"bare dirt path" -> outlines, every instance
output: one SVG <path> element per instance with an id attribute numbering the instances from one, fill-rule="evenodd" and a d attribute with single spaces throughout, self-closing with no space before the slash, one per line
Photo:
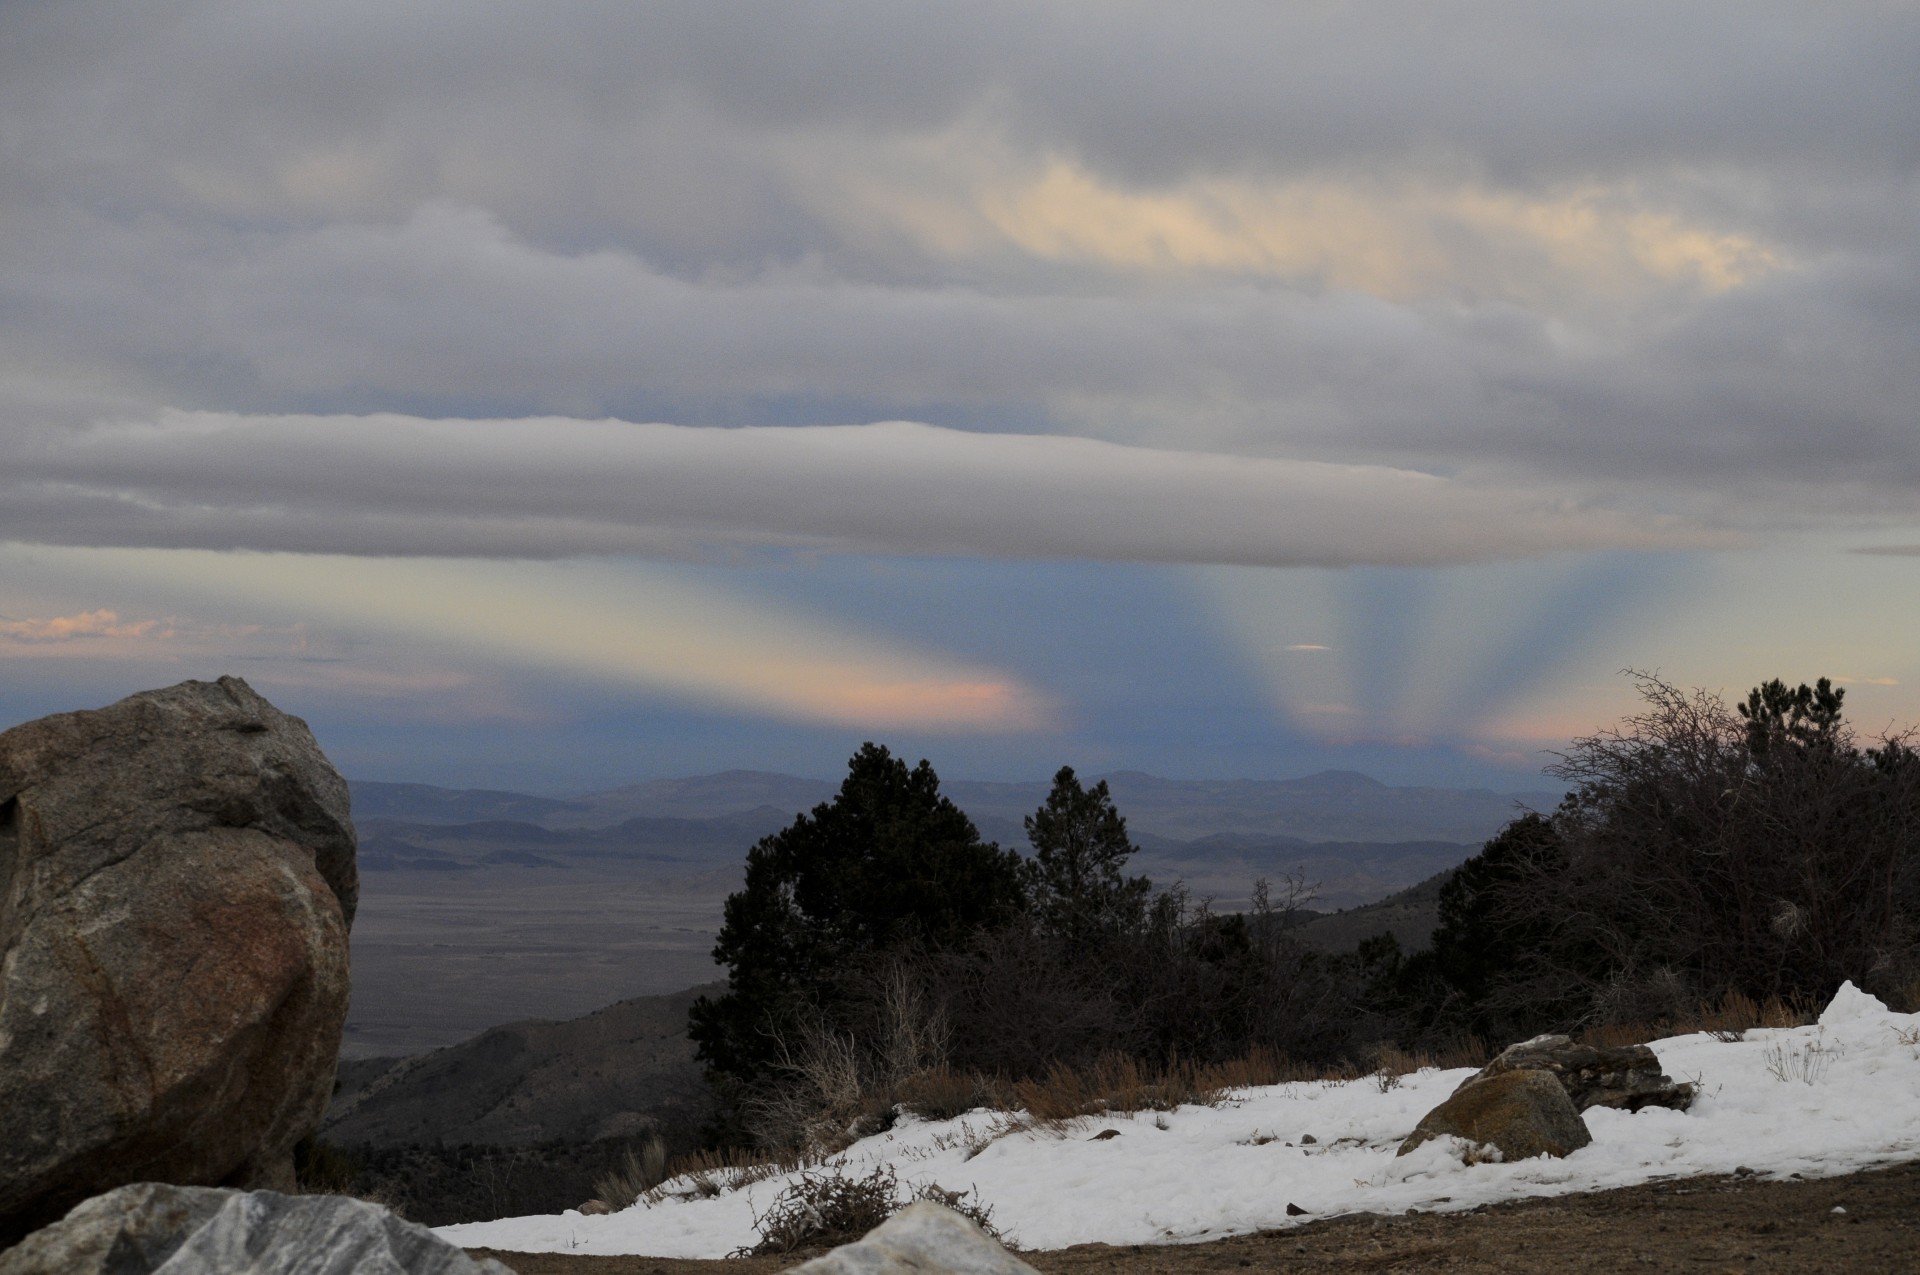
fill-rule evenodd
<path id="1" fill-rule="evenodd" d="M 1697 1178 L 1556 1199 L 1519 1201 L 1460 1214 L 1352 1215 L 1202 1244 L 1157 1246 L 1086 1245 L 1022 1256 L 1046 1275 L 1237 1275 L 1241 1272 L 1552 1272 L 1556 1275 L 1672 1271 L 1707 1275 L 1788 1272 L 1920 1273 L 1920 1162 L 1887 1169 L 1812 1181 L 1765 1182 L 1748 1177 Z M 774 1275 L 809 1254 L 717 1261 L 493 1253 L 522 1275 Z"/>

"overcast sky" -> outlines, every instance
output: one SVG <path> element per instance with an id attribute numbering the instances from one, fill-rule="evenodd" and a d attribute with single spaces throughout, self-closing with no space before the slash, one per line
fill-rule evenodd
<path id="1" fill-rule="evenodd" d="M 0 6 L 0 725 L 186 678 L 237 672 L 313 725 L 349 775 L 561 790 L 739 766 L 832 775 L 871 737 L 960 776 L 1040 778 L 1057 766 L 1276 777 L 1347 765 L 1396 781 L 1535 787 L 1543 753 L 1629 708 L 1626 666 L 1737 694 L 1761 678 L 1841 677 L 1863 728 L 1920 722 L 1920 4 L 1880 3 L 1208 3 L 424 3 L 21 0 Z"/>

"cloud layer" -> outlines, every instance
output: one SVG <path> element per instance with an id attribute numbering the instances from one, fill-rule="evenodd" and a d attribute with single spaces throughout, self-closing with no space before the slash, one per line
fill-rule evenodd
<path id="1" fill-rule="evenodd" d="M 547 414 L 739 425 L 914 419 L 963 428 L 1098 437 L 1164 448 L 1418 468 L 1770 526 L 1920 521 L 1920 350 L 1920 9 L 1878 2 L 1523 5 L 1516 0 L 1348 5 L 980 3 L 949 7 L 552 3 L 535 12 L 459 5 L 177 3 L 148 8 L 83 0 L 0 10 L 0 219 L 0 429 L 10 433 L 170 408 L 258 414 L 398 413 L 488 419 Z"/>
<path id="2" fill-rule="evenodd" d="M 390 645 L 379 663 L 343 624 L 326 678 L 405 689 L 452 677 L 479 699 L 486 659 L 634 684 L 740 720 L 933 722 L 992 735 L 1096 718 L 1114 739 L 1243 740 L 1203 694 L 1254 705 L 1247 668 L 1288 715 L 1393 738 L 1456 721 L 1568 721 L 1512 689 L 1563 680 L 1573 646 L 1605 637 L 1604 668 L 1632 659 L 1717 680 L 1832 671 L 1920 684 L 1888 642 L 1920 532 L 1920 7 L 1902 0 L 1329 1 L 980 0 L 946 5 L 560 1 L 540 4 L 70 0 L 0 5 L 0 544 L 0 650 L 41 677 L 138 647 L 200 660 L 279 589 L 278 626 L 352 615 Z M 655 591 L 614 604 L 588 588 L 529 607 L 528 589 L 607 555 Z M 1761 544 L 1724 596 L 1690 585 L 1702 555 L 1582 552 L 1711 546 Z M 20 582 L 33 557 L 138 563 L 86 590 Z M 1328 572 L 1166 572 L 1009 559 L 1327 566 Z M 1074 626 L 1028 576 L 1102 582 Z M 466 635 L 487 653 L 415 668 L 406 652 Z M 1191 677 L 1145 709 L 1126 693 L 1174 663 Z M 182 632 L 165 643 L 106 631 L 178 614 Z M 247 584 L 202 615 L 173 601 Z M 1527 558 L 1440 573 L 1357 570 Z M 1826 600 L 1816 616 L 1771 601 L 1793 591 Z M 1087 671 L 1075 704 L 1060 670 Z"/>
<path id="3" fill-rule="evenodd" d="M 15 449 L 0 481 L 0 539 L 75 545 L 133 545 L 396 555 L 535 557 L 619 553 L 689 556 L 717 548 L 778 546 L 866 553 L 1280 566 L 1437 565 L 1597 548 L 1666 548 L 1726 543 L 1726 538 L 1688 527 L 1390 468 L 1167 451 L 1075 438 L 972 433 L 904 422 L 845 427 L 709 429 L 605 420 L 436 421 L 402 417 L 256 417 L 171 413 L 152 423 L 49 433 L 35 447 Z"/>

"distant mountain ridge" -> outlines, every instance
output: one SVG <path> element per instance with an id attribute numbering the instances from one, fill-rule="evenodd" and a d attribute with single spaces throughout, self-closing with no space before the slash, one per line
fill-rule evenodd
<path id="1" fill-rule="evenodd" d="M 740 886 L 748 849 L 836 792 L 838 784 L 767 772 L 733 771 L 558 798 L 506 791 L 357 781 L 352 786 L 363 886 L 354 939 L 355 985 L 346 1047 L 351 1055 L 416 1053 L 512 1020 L 579 1013 L 635 994 L 673 991 L 718 975 L 709 958 L 725 898 Z M 1258 879 L 1284 893 L 1291 878 L 1315 888 L 1309 906 L 1323 912 L 1367 905 L 1458 865 L 1525 805 L 1551 807 L 1554 796 L 1392 786 L 1346 770 L 1278 781 L 1169 780 L 1126 770 L 1107 777 L 1139 850 L 1128 869 L 1225 911 L 1244 908 Z M 1023 819 L 1044 801 L 1049 782 L 999 783 L 960 780 L 942 787 L 991 840 L 1025 851 Z M 1389 925 L 1411 942 L 1432 926 L 1428 914 L 1402 908 Z M 1342 935 L 1388 918 L 1347 913 L 1319 927 Z"/>
<path id="2" fill-rule="evenodd" d="M 665 867 L 721 867 L 739 864 L 752 844 L 791 821 L 791 816 L 776 807 L 765 806 L 704 819 L 639 816 L 605 827 L 555 827 L 515 820 L 483 820 L 462 823 L 407 820 L 389 817 L 355 820 L 360 832 L 360 857 L 362 870 L 461 868 L 503 865 L 564 867 L 575 861 L 661 865 Z"/>
<path id="3" fill-rule="evenodd" d="M 1549 808 L 1558 797 L 1551 793 L 1501 794 L 1490 790 L 1390 786 L 1358 772 L 1333 770 L 1289 780 L 1170 780 L 1131 770 L 1106 775 L 1115 803 L 1144 846 L 1151 837 L 1183 842 L 1224 834 L 1290 838 L 1305 842 L 1484 841 L 1524 808 Z M 647 781 L 565 800 L 497 790 L 462 790 L 361 780 L 352 782 L 356 820 L 448 824 L 510 820 L 554 830 L 604 830 L 635 820 L 683 820 L 696 825 L 731 816 L 777 814 L 776 828 L 834 795 L 838 783 L 768 772 L 738 770 L 703 776 Z M 1051 781 L 1009 782 L 957 780 L 943 783 L 943 791 L 979 824 L 986 835 L 1017 845 L 1022 819 L 1044 801 Z"/>

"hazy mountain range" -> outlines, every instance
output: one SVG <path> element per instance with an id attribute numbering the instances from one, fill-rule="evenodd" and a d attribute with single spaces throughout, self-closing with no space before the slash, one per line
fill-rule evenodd
<path id="1" fill-rule="evenodd" d="M 364 892 L 354 935 L 355 990 L 345 1049 L 349 1056 L 414 1053 L 520 1018 L 568 1018 L 632 996 L 673 992 L 717 977 L 710 953 L 724 897 L 738 886 L 747 848 L 836 792 L 838 783 L 764 772 L 732 771 L 714 775 L 653 781 L 571 797 L 358 780 L 352 783 Z M 1286 781 L 1169 780 L 1129 771 L 1105 777 L 1141 851 L 1130 867 L 1164 886 L 1179 882 L 1223 909 L 1243 906 L 1256 879 L 1297 878 L 1317 887 L 1313 906 L 1325 911 L 1373 902 L 1456 865 L 1523 807 L 1551 807 L 1554 794 L 1390 787 L 1355 772 L 1332 771 Z M 954 781 L 942 787 L 991 840 L 1026 849 L 1021 819 L 1043 802 L 1050 783 Z"/>
<path id="2" fill-rule="evenodd" d="M 1131 771 L 1082 778 L 1089 785 L 1102 777 L 1143 847 L 1157 840 L 1187 841 L 1222 834 L 1256 835 L 1309 841 L 1481 841 L 1514 816 L 1517 806 L 1550 807 L 1558 795 L 1550 792 L 1504 794 L 1489 790 L 1389 786 L 1358 772 L 1331 770 L 1291 780 L 1174 780 Z M 607 830 L 636 821 L 687 821 L 687 825 L 738 816 L 777 820 L 776 827 L 834 795 L 839 783 L 768 772 L 738 770 L 703 776 L 649 781 L 566 799 L 495 790 L 455 790 L 424 785 L 353 781 L 352 788 L 357 820 L 449 824 L 505 821 L 555 829 Z M 1045 800 L 1051 781 L 997 782 L 959 780 L 945 783 L 942 791 L 973 818 L 984 834 L 1010 844 L 1022 844 L 1021 820 Z M 676 827 L 642 823 L 635 828 L 644 837 L 674 836 Z"/>

